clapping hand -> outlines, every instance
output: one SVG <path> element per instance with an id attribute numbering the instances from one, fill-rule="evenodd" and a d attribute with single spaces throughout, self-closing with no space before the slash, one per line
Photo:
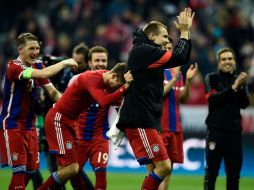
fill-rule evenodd
<path id="1" fill-rule="evenodd" d="M 186 79 L 189 80 L 190 80 L 196 75 L 198 71 L 198 66 L 196 62 L 194 65 L 192 63 L 191 65 L 187 71 L 186 75 Z"/>
<path id="2" fill-rule="evenodd" d="M 174 21 L 174 23 L 177 29 L 182 32 L 185 31 L 189 31 L 192 25 L 195 14 L 195 12 L 192 12 L 192 9 L 188 7 L 189 8 L 185 8 L 184 11 L 180 12 L 179 16 L 177 16 L 177 21 L 179 22 Z"/>
<path id="3" fill-rule="evenodd" d="M 232 88 L 235 92 L 236 91 L 243 86 L 243 85 L 247 79 L 247 73 L 243 72 L 241 72 L 235 80 L 232 86 Z"/>

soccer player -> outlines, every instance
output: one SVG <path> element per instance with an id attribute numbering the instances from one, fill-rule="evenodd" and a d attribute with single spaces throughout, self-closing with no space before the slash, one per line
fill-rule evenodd
<path id="1" fill-rule="evenodd" d="M 108 112 L 109 106 L 105 107 L 101 107 L 97 102 L 92 103 L 88 109 L 81 113 L 78 120 L 79 136 L 78 151 L 78 158 L 79 168 L 81 171 L 86 162 L 88 159 L 92 166 L 95 173 L 96 178 L 95 189 L 105 190 L 107 186 L 106 173 L 106 169 L 108 161 L 109 155 L 109 140 L 107 136 L 106 138 L 106 133 L 109 129 Z M 108 60 L 108 51 L 104 47 L 100 46 L 94 46 L 89 50 L 88 59 L 88 63 L 92 71 L 97 70 L 104 70 L 107 68 Z M 80 190 L 84 189 L 83 186 L 80 173 L 78 175 L 72 178 L 71 182 L 76 188 L 76 190 L 80 189 Z"/>
<path id="2" fill-rule="evenodd" d="M 179 23 L 175 23 L 181 34 L 180 39 L 173 51 L 162 50 L 161 46 L 168 43 L 168 32 L 166 26 L 159 22 L 153 21 L 145 25 L 143 29 L 138 29 L 134 34 L 133 47 L 129 54 L 128 63 L 128 67 L 131 71 L 134 79 L 129 92 L 125 96 L 123 105 L 120 112 L 120 117 L 117 126 L 118 128 L 126 133 L 135 156 L 140 165 L 152 164 L 153 168 L 149 175 L 145 178 L 141 190 L 154 190 L 158 189 L 159 185 L 169 173 L 171 169 L 171 163 L 159 132 L 161 129 L 161 120 L 163 101 L 163 91 L 164 69 L 168 67 L 176 67 L 184 64 L 188 61 L 191 49 L 190 35 L 189 34 L 194 16 L 194 14 L 190 8 L 186 8 L 177 18 Z"/>
<path id="3" fill-rule="evenodd" d="M 57 154 L 58 171 L 53 173 L 43 185 L 38 190 L 57 189 L 59 188 L 78 173 L 79 169 L 78 158 L 77 152 L 74 146 L 75 140 L 75 122 L 81 113 L 89 108 L 93 102 L 97 102 L 102 107 L 106 107 L 117 100 L 125 93 L 131 82 L 133 80 L 129 70 L 125 75 L 126 65 L 119 63 L 114 68 L 109 71 L 104 70 L 94 71 L 87 71 L 79 75 L 65 91 L 61 99 L 49 111 L 46 117 L 45 130 L 50 152 Z M 117 90 L 112 93 L 108 93 L 113 90 Z M 122 84 L 126 81 L 124 85 Z"/>
<path id="4" fill-rule="evenodd" d="M 75 75 L 81 73 L 89 69 L 88 62 L 88 56 L 89 48 L 83 42 L 76 45 L 73 49 L 72 53 L 72 57 L 77 63 L 79 67 L 66 67 L 59 73 L 52 78 L 51 79 L 52 82 L 60 92 L 64 92 L 68 84 L 70 79 Z M 48 168 L 51 174 L 52 173 L 57 170 L 57 165 L 56 154 L 48 154 L 48 146 L 45 135 L 44 126 L 44 120 L 46 115 L 48 111 L 52 106 L 54 102 L 52 102 L 48 96 L 44 95 L 43 89 L 40 93 L 44 96 L 38 96 L 37 103 L 37 112 L 36 114 L 40 115 L 43 120 L 43 125 L 41 129 L 40 127 L 39 134 L 39 143 L 41 150 L 45 151 L 45 154 Z M 42 178 L 40 174 L 39 169 L 32 177 L 34 189 L 37 189 L 43 182 Z M 82 171 L 81 173 L 83 178 L 85 181 L 86 190 L 93 190 L 93 185 L 85 173 Z M 57 60 L 62 58 L 47 56 L 43 58 L 50 64 L 52 64 Z M 40 179 L 42 180 L 37 180 Z"/>
<path id="5" fill-rule="evenodd" d="M 58 73 L 62 69 L 67 66 L 77 66 L 77 63 L 72 59 L 68 59 L 46 68 L 45 69 L 41 61 L 37 61 L 37 58 L 40 52 L 40 47 L 38 38 L 30 33 L 21 33 L 17 39 L 17 43 L 19 55 L 17 59 L 9 62 L 5 76 L 4 89 L 4 102 L 2 111 L 0 117 L 0 141 L 1 161 L 2 165 L 7 165 L 12 166 L 12 178 L 9 186 L 9 190 L 20 189 L 18 190 L 23 190 L 28 182 L 32 174 L 39 166 L 38 143 L 38 138 L 35 126 L 35 116 L 34 109 L 35 97 L 38 86 L 42 86 L 54 102 L 56 101 L 61 97 L 61 93 L 57 90 L 48 79 L 50 77 Z"/>
<path id="6" fill-rule="evenodd" d="M 183 103 L 187 102 L 189 96 L 190 90 L 190 81 L 196 74 L 198 70 L 197 64 L 191 65 L 187 71 L 185 84 L 184 86 L 183 76 L 180 70 L 180 67 L 177 67 L 164 70 L 165 80 L 164 78 L 163 108 L 163 112 L 161 121 L 162 127 L 162 131 L 161 135 L 169 157 L 171 161 L 171 167 L 173 167 L 173 163 L 183 163 L 183 135 L 181 123 L 179 106 L 180 102 Z M 169 179 L 170 175 L 167 175 L 163 181 L 160 185 L 159 190 L 168 190 Z M 172 40 L 169 39 L 169 43 L 165 47 L 166 50 L 172 50 Z"/>
<path id="7" fill-rule="evenodd" d="M 229 48 L 223 48 L 217 51 L 218 72 L 214 73 L 209 73 L 206 77 L 205 81 L 206 89 L 206 96 L 208 100 L 208 115 L 206 119 L 207 128 L 206 145 L 206 162 L 204 182 L 204 190 L 214 190 L 217 177 L 222 159 L 224 159 L 225 166 L 225 170 L 227 178 L 226 189 L 229 190 L 239 190 L 239 182 L 243 156 L 242 149 L 242 142 L 241 109 L 245 109 L 250 103 L 248 90 L 246 85 L 247 75 L 244 71 L 237 75 L 236 68 L 236 61 L 235 52 Z"/>

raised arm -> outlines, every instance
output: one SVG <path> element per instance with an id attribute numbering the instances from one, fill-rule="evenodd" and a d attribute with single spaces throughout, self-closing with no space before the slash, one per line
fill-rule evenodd
<path id="1" fill-rule="evenodd" d="M 196 62 L 194 65 L 192 64 L 187 71 L 186 76 L 186 80 L 184 88 L 181 92 L 180 96 L 180 100 L 182 103 L 186 103 L 188 100 L 190 93 L 190 80 L 196 75 L 198 71 L 198 66 Z"/>
<path id="2" fill-rule="evenodd" d="M 192 47 L 191 41 L 190 30 L 192 26 L 193 21 L 195 14 L 195 12 L 191 12 L 193 11 L 188 7 L 189 8 L 185 8 L 177 17 L 177 21 L 174 22 L 174 23 L 176 27 L 180 32 L 180 39 L 178 43 L 176 45 L 172 52 L 172 56 L 170 60 L 169 61 L 169 66 L 172 67 L 180 66 L 187 63 L 189 59 Z"/>
<path id="3" fill-rule="evenodd" d="M 179 16 L 177 16 L 177 21 L 174 21 L 174 23 L 176 27 L 180 32 L 180 38 L 182 38 L 188 40 L 190 39 L 190 30 L 192 26 L 193 21 L 195 14 L 195 12 L 191 12 L 193 11 L 188 7 L 189 8 L 185 8 L 184 11 L 180 12 Z"/>
<path id="4" fill-rule="evenodd" d="M 21 77 L 27 79 L 31 78 L 38 79 L 42 79 L 49 78 L 53 76 L 63 69 L 64 67 L 69 66 L 76 66 L 77 68 L 77 62 L 73 59 L 67 59 L 58 63 L 45 68 L 40 70 L 38 69 L 27 68 L 23 73 Z"/>
<path id="5" fill-rule="evenodd" d="M 157 59 L 147 67 L 151 69 L 159 67 L 170 68 L 174 67 L 181 66 L 187 63 L 189 59 L 192 47 L 191 41 L 190 38 L 190 31 L 194 17 L 195 13 L 189 8 L 185 8 L 185 10 L 180 13 L 177 17 L 177 21 L 174 22 L 176 26 L 176 27 L 180 32 L 180 39 L 173 50 L 171 52 L 170 50 L 166 51 L 161 50 L 157 49 L 157 51 L 152 49 L 150 54 L 154 55 Z"/>

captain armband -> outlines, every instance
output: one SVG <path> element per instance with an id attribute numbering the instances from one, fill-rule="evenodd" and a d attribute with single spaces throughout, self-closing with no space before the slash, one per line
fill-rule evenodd
<path id="1" fill-rule="evenodd" d="M 32 70 L 32 68 L 28 68 L 24 70 L 23 73 L 23 78 L 26 79 L 31 79 L 32 75 L 33 68 Z"/>

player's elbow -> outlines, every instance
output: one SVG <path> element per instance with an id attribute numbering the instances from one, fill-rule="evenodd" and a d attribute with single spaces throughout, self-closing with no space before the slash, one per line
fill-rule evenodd
<path id="1" fill-rule="evenodd" d="M 181 66 L 187 63 L 188 61 L 187 56 L 181 55 L 180 54 L 176 60 L 176 64 L 179 66 Z"/>
<path id="2" fill-rule="evenodd" d="M 188 56 L 185 54 L 175 54 L 170 61 L 171 63 L 171 65 L 175 66 L 173 67 L 179 66 L 183 66 L 181 65 L 187 64 L 188 60 Z"/>

